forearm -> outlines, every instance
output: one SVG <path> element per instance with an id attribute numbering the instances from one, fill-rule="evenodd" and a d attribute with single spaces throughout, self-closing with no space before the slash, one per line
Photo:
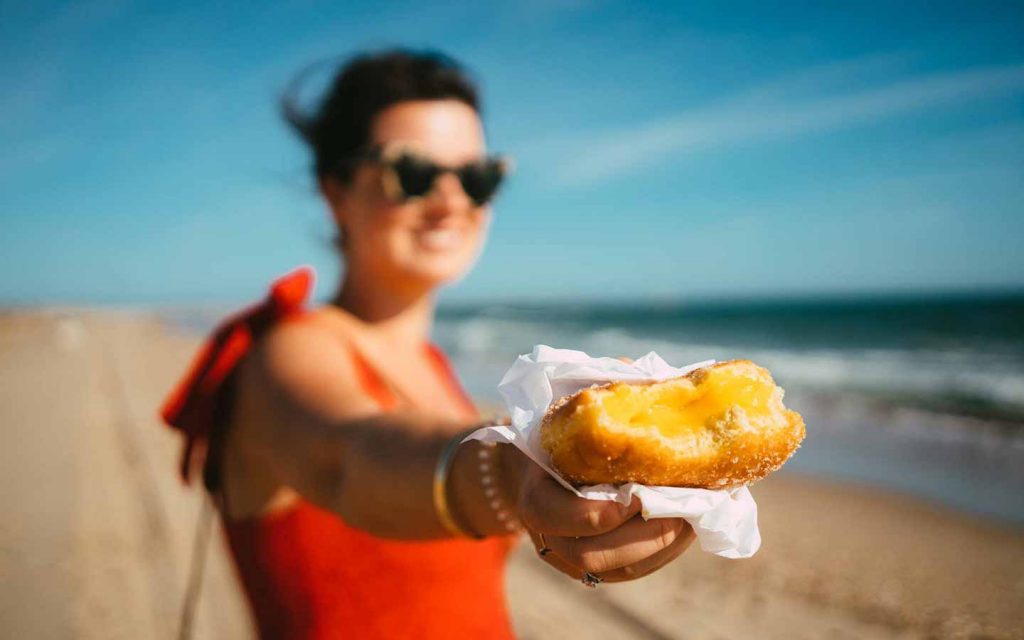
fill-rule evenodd
<path id="1" fill-rule="evenodd" d="M 291 465 L 288 481 L 302 494 L 319 505 L 338 514 L 349 524 L 380 537 L 404 539 L 431 539 L 451 536 L 438 519 L 433 496 L 434 473 L 442 450 L 452 437 L 469 426 L 459 423 L 434 421 L 412 414 L 388 414 L 349 422 L 329 428 L 308 428 L 292 430 L 289 444 L 290 458 L 302 463 Z M 450 514 L 459 527 L 469 532 L 487 535 L 507 533 L 506 521 L 515 519 L 513 504 L 519 463 L 509 444 L 490 450 L 488 480 L 493 490 L 488 492 L 480 466 L 480 443 L 471 441 L 458 446 L 448 468 L 446 489 Z M 500 519 L 499 509 L 506 512 Z"/>
<path id="2" fill-rule="evenodd" d="M 426 539 L 446 535 L 434 512 L 432 493 L 433 474 L 439 454 L 449 439 L 462 425 L 428 420 L 412 415 L 388 414 L 330 424 L 296 423 L 276 449 L 278 465 L 284 481 L 314 503 L 341 516 L 349 524 L 381 537 L 408 539 Z"/>

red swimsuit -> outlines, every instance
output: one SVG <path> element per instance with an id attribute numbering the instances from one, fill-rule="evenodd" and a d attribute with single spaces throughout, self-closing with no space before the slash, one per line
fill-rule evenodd
<path id="1" fill-rule="evenodd" d="M 421 543 L 378 538 L 346 524 L 341 518 L 299 498 L 293 505 L 278 513 L 229 521 L 225 528 L 233 556 L 262 638 L 513 638 L 504 595 L 504 566 L 514 540 L 506 536 L 477 541 L 456 538 Z M 277 282 L 265 304 L 235 318 L 214 335 L 191 372 L 163 408 L 166 421 L 185 432 L 187 441 L 183 471 L 187 474 L 192 457 L 201 453 L 195 445 L 211 438 L 222 403 L 211 397 L 221 391 L 231 369 L 257 337 L 276 321 L 300 308 L 311 283 L 310 274 L 299 270 Z M 357 352 L 354 359 L 365 391 L 386 412 L 394 409 L 398 402 L 382 379 Z M 440 349 L 429 343 L 426 347 L 437 370 L 461 395 L 466 417 L 477 415 Z"/>

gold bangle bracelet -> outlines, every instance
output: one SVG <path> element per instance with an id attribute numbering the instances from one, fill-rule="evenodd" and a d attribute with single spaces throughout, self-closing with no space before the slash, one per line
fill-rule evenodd
<path id="1" fill-rule="evenodd" d="M 454 455 L 459 445 L 466 436 L 476 430 L 476 426 L 462 431 L 451 438 L 445 446 L 440 455 L 436 464 L 433 477 L 433 496 L 435 512 L 444 529 L 454 536 L 481 539 L 483 535 L 469 532 L 462 528 L 455 520 L 449 508 L 447 493 L 447 481 Z"/>

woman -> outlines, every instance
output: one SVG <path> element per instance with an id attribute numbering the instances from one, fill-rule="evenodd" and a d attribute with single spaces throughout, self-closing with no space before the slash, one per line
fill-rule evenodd
<path id="1" fill-rule="evenodd" d="M 227 325 L 164 415 L 173 423 L 185 422 L 183 407 L 213 387 L 216 412 L 210 434 L 205 478 L 218 499 L 232 552 L 263 638 L 396 637 L 511 638 L 503 591 L 503 567 L 516 535 L 525 529 L 544 562 L 587 584 L 628 580 L 648 574 L 677 557 L 692 540 L 692 532 L 682 519 L 642 520 L 638 501 L 628 506 L 576 498 L 510 445 L 458 444 L 479 418 L 440 351 L 429 342 L 436 289 L 459 278 L 471 267 L 483 245 L 491 215 L 489 204 L 504 173 L 503 161 L 487 156 L 476 89 L 454 62 L 438 54 L 393 51 L 358 57 L 340 71 L 316 113 L 306 119 L 290 106 L 285 113 L 312 148 L 318 185 L 337 225 L 345 267 L 341 286 L 331 302 L 312 310 L 295 309 L 309 285 L 300 274 L 279 283 L 270 302 Z M 196 380 L 217 370 L 224 383 Z"/>

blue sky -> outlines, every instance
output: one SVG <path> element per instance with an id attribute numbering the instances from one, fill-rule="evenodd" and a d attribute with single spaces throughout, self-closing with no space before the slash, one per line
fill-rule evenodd
<path id="1" fill-rule="evenodd" d="M 1019 3 L 730 3 L 646 3 L 530 0 L 525 2 L 271 3 L 2 3 L 0 11 L 0 303 L 67 302 L 169 303 L 242 300 L 258 295 L 272 277 L 304 262 L 318 267 L 321 296 L 337 282 L 328 219 L 310 184 L 307 152 L 279 121 L 274 100 L 295 72 L 312 61 L 388 45 L 440 48 L 465 63 L 483 83 L 490 147 L 516 155 L 519 169 L 499 201 L 489 246 L 474 273 L 444 294 L 445 300 L 658 298 L 906 292 L 1024 287 L 1024 6 Z"/>

